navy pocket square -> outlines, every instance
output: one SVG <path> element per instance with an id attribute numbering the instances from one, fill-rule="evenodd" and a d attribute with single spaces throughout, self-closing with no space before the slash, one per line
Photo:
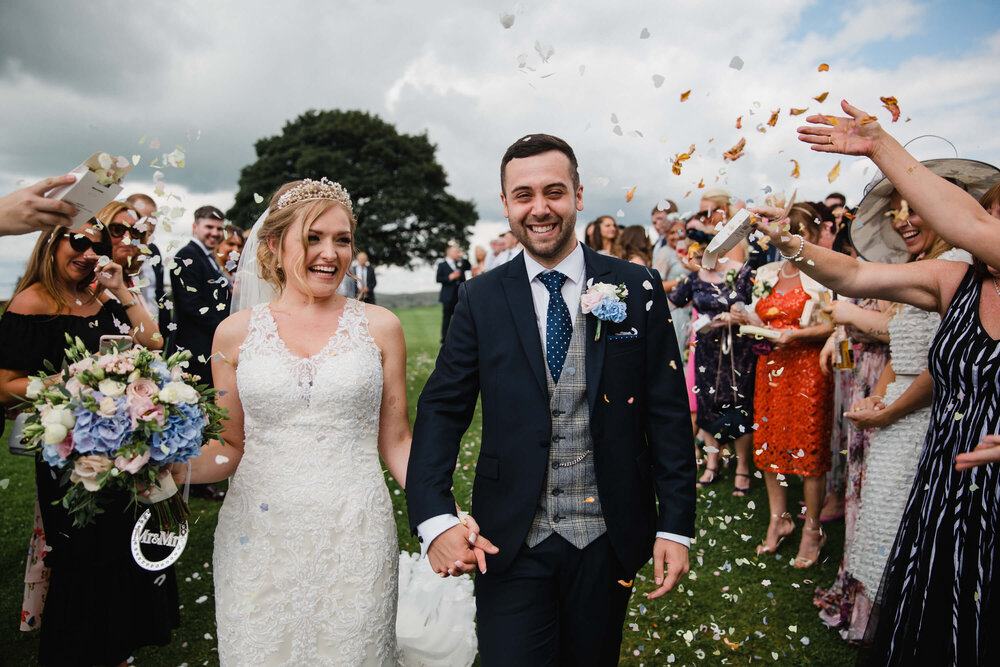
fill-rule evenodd
<path id="1" fill-rule="evenodd" d="M 633 327 L 631 330 L 615 333 L 608 334 L 608 342 L 615 342 L 627 340 L 633 340 L 639 337 L 637 330 Z"/>

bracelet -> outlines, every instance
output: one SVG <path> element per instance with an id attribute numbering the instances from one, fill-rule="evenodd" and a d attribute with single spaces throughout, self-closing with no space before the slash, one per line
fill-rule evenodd
<path id="1" fill-rule="evenodd" d="M 128 309 L 135 305 L 136 305 L 137 301 L 134 297 L 132 300 L 127 303 L 125 303 L 119 302 L 123 309 Z"/>
<path id="2" fill-rule="evenodd" d="M 792 237 L 796 237 L 800 240 L 800 245 L 796 253 L 790 256 L 786 256 L 780 249 L 778 250 L 779 254 L 783 259 L 791 261 L 798 259 L 802 255 L 805 244 L 805 240 L 800 234 L 796 234 Z"/>

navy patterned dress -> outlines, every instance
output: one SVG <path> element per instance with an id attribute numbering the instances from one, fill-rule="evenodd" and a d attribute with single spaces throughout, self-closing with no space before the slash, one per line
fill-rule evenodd
<path id="1" fill-rule="evenodd" d="M 996 542 L 1000 520 L 1000 464 L 990 464 L 959 472 L 954 470 L 955 455 L 973 450 L 984 435 L 1000 433 L 1000 342 L 991 338 L 979 320 L 980 282 L 970 267 L 948 308 L 930 348 L 929 365 L 934 384 L 933 410 L 918 468 L 883 579 L 868 631 L 874 642 L 866 661 L 880 665 L 975 665 L 1000 664 L 1000 601 L 993 599 L 1000 591 L 992 585 L 1000 560 Z"/>

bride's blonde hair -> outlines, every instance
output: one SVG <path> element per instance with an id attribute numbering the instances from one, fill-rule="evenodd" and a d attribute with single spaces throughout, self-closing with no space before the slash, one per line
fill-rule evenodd
<path id="1" fill-rule="evenodd" d="M 305 252 L 308 246 L 308 236 L 311 226 L 317 218 L 333 207 L 340 207 L 347 215 L 350 226 L 352 259 L 356 251 L 354 243 L 356 221 L 345 190 L 342 198 L 327 196 L 297 199 L 293 197 L 282 197 L 294 189 L 301 189 L 315 182 L 306 179 L 283 184 L 274 194 L 269 203 L 268 214 L 259 231 L 260 242 L 257 249 L 257 259 L 259 263 L 260 277 L 281 292 L 287 285 L 289 274 L 295 278 L 303 290 L 311 299 L 313 295 L 305 280 Z M 292 225 L 302 218 L 301 240 L 303 252 L 292 267 L 282 266 L 280 254 L 285 239 Z M 270 248 L 273 239 L 276 250 Z M 347 277 L 353 277 L 348 270 Z"/>

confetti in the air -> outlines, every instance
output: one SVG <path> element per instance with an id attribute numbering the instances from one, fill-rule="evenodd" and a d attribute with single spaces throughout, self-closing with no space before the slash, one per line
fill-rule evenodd
<path id="1" fill-rule="evenodd" d="M 509 29 L 513 26 L 515 19 L 515 15 L 512 13 L 500 13 L 500 23 L 505 29 Z"/>
<path id="2" fill-rule="evenodd" d="M 795 116 L 800 115 L 808 111 L 808 107 L 800 109 L 796 108 L 790 108 L 790 114 L 788 115 Z"/>
<path id="3" fill-rule="evenodd" d="M 538 41 L 536 41 L 534 47 L 536 51 L 539 55 L 543 63 L 547 63 L 554 53 L 554 48 L 550 45 L 543 45 Z"/>
<path id="4" fill-rule="evenodd" d="M 729 63 L 729 67 L 736 70 L 740 70 L 744 67 L 744 62 L 742 58 L 738 56 L 734 56 Z"/>
<path id="5" fill-rule="evenodd" d="M 818 72 L 824 72 L 829 71 L 829 65 L 825 63 L 821 64 L 820 64 L 818 68 Z"/>
<path id="6" fill-rule="evenodd" d="M 666 79 L 662 76 L 658 74 L 652 76 L 652 81 L 655 88 L 660 88 Z"/>
<path id="7" fill-rule="evenodd" d="M 879 98 L 885 107 L 892 115 L 892 121 L 893 123 L 897 122 L 901 114 L 897 99 L 892 96 L 884 96 Z"/>
<path id="8" fill-rule="evenodd" d="M 672 171 L 675 175 L 681 175 L 682 163 L 687 160 L 690 159 L 695 150 L 695 144 L 692 144 L 686 153 L 677 153 L 673 158 Z"/>
<path id="9" fill-rule="evenodd" d="M 644 27 L 641 31 L 639 37 L 641 39 L 648 39 L 650 36 L 648 29 Z"/>
<path id="10" fill-rule="evenodd" d="M 741 116 L 737 118 L 735 126 L 737 130 L 742 128 L 742 116 Z"/>
<path id="11" fill-rule="evenodd" d="M 779 108 L 771 112 L 771 116 L 767 122 L 767 126 L 774 127 L 776 126 L 781 109 Z"/>
<path id="12" fill-rule="evenodd" d="M 840 166 L 840 162 L 839 160 L 830 172 L 829 171 L 828 178 L 828 182 L 832 183 L 839 176 Z"/>
<path id="13" fill-rule="evenodd" d="M 796 179 L 800 177 L 800 172 L 798 160 L 792 159 L 790 160 L 794 166 L 792 171 L 791 176 Z"/>
<path id="14" fill-rule="evenodd" d="M 259 194 L 255 192 L 253 195 L 254 202 L 257 204 L 261 204 L 264 200 L 262 196 Z"/>
<path id="15" fill-rule="evenodd" d="M 827 91 L 813 98 L 815 100 L 820 103 L 823 103 L 827 97 L 829 93 Z"/>
<path id="16" fill-rule="evenodd" d="M 691 93 L 691 90 L 689 90 L 682 93 L 681 93 L 680 97 L 680 101 L 682 102 L 686 101 L 689 97 Z"/>
<path id="17" fill-rule="evenodd" d="M 746 143 L 746 138 L 741 138 L 739 142 L 723 154 L 724 161 L 735 161 L 744 156 L 744 150 Z"/>
<path id="18" fill-rule="evenodd" d="M 625 192 L 625 198 L 627 202 L 631 202 L 634 197 L 637 187 L 635 186 Z"/>

